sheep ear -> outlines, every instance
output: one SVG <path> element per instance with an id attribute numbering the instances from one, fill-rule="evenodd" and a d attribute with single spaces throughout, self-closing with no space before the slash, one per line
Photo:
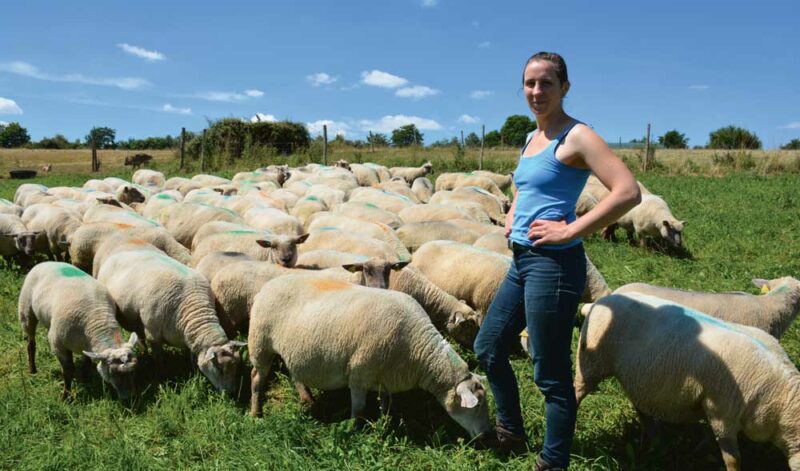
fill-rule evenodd
<path id="1" fill-rule="evenodd" d="M 357 273 L 355 272 L 363 271 L 364 265 L 363 263 L 352 263 L 354 264 L 350 264 L 342 265 L 342 268 L 352 273 Z"/>
<path id="2" fill-rule="evenodd" d="M 402 269 L 410 263 L 410 261 L 402 261 L 392 264 L 390 268 L 393 270 L 400 270 Z"/>
<path id="3" fill-rule="evenodd" d="M 681 224 L 685 226 L 687 223 L 687 221 L 686 220 L 682 220 L 678 222 L 682 223 Z"/>
<path id="4" fill-rule="evenodd" d="M 457 313 L 454 317 L 453 325 L 456 326 L 465 321 L 465 318 L 459 313 Z"/>
<path id="5" fill-rule="evenodd" d="M 264 239 L 260 239 L 256 240 L 256 243 L 262 247 L 267 248 L 271 248 L 272 246 L 272 242 L 268 240 Z"/>
<path id="6" fill-rule="evenodd" d="M 240 341 L 236 340 L 233 340 L 228 343 L 234 347 L 239 348 L 244 347 L 248 345 L 247 342 Z"/>
<path id="7" fill-rule="evenodd" d="M 138 340 L 138 335 L 134 331 L 130 336 L 126 344 L 127 345 L 132 348 L 137 344 Z"/>
<path id="8" fill-rule="evenodd" d="M 458 385 L 456 392 L 461 399 L 461 407 L 470 409 L 476 407 L 478 404 L 478 399 L 472 392 L 469 388 L 468 382 L 464 381 Z"/>
<path id="9" fill-rule="evenodd" d="M 763 287 L 768 285 L 768 280 L 765 279 L 755 278 L 751 280 L 754 285 L 758 288 L 763 288 Z"/>
<path id="10" fill-rule="evenodd" d="M 669 228 L 671 227 L 668 221 L 667 220 L 663 220 L 662 223 L 665 227 Z"/>
<path id="11" fill-rule="evenodd" d="M 211 361 L 215 358 L 216 354 L 216 352 L 210 348 L 211 349 L 206 350 L 206 353 L 204 359 L 206 362 Z"/>
<path id="12" fill-rule="evenodd" d="M 311 235 L 308 233 L 298 236 L 295 240 L 297 245 L 298 244 L 301 244 L 305 242 L 308 238 Z"/>
<path id="13" fill-rule="evenodd" d="M 100 354 L 88 351 L 83 351 L 83 354 L 87 357 L 94 361 L 102 361 L 106 360 L 107 356 L 103 354 Z"/>

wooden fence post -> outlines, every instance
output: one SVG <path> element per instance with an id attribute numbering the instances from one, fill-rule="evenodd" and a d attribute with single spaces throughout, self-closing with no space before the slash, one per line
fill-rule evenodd
<path id="1" fill-rule="evenodd" d="M 647 127 L 645 146 L 645 154 L 643 164 L 643 172 L 648 170 L 650 151 L 650 136 L 651 126 L 648 122 Z"/>
<path id="2" fill-rule="evenodd" d="M 323 125 L 323 165 L 327 165 L 327 125 Z"/>
<path id="3" fill-rule="evenodd" d="M 201 142 L 200 164 L 200 169 L 203 173 L 205 169 L 204 165 L 205 153 L 206 129 L 205 128 L 203 131 Z"/>
<path id="4" fill-rule="evenodd" d="M 186 136 L 185 127 L 182 127 L 181 133 L 180 148 L 180 169 L 184 169 L 184 160 L 185 144 Z"/>
<path id="5" fill-rule="evenodd" d="M 479 164 L 479 170 L 482 170 L 483 161 L 484 153 L 484 148 L 485 128 L 485 124 L 482 124 L 481 143 L 480 151 Z"/>
<path id="6" fill-rule="evenodd" d="M 93 135 L 91 138 L 91 146 L 92 158 L 91 169 L 93 173 L 98 171 L 97 158 L 97 152 L 96 145 Z"/>
<path id="7" fill-rule="evenodd" d="M 460 132 L 461 136 L 461 144 L 462 150 L 465 146 L 464 137 L 464 133 L 462 129 Z"/>

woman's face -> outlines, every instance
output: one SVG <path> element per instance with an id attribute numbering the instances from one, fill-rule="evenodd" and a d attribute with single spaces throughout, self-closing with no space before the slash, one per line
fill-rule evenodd
<path id="1" fill-rule="evenodd" d="M 529 106 L 533 113 L 538 116 L 548 115 L 553 111 L 561 109 L 561 101 L 566 94 L 569 88 L 569 82 L 562 84 L 557 76 L 552 63 L 548 61 L 539 60 L 530 62 L 525 69 L 523 87 L 525 96 Z"/>

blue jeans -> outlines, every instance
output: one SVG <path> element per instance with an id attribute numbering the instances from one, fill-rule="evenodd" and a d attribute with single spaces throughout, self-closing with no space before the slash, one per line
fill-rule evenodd
<path id="1" fill-rule="evenodd" d="M 567 467 L 576 421 L 577 405 L 573 384 L 571 358 L 571 342 L 577 306 L 586 282 L 586 263 L 582 245 L 560 250 L 515 246 L 512 264 L 490 306 L 474 343 L 475 353 L 492 389 L 497 411 L 497 423 L 514 434 L 525 435 L 520 406 L 518 385 L 509 361 L 509 346 L 519 341 L 519 333 L 527 326 L 535 382 L 545 399 L 546 430 L 541 458 L 554 467 Z"/>

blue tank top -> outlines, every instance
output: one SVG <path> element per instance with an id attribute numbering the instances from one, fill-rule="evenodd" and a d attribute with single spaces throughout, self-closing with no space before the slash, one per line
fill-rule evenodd
<path id="1" fill-rule="evenodd" d="M 569 126 L 544 149 L 533 156 L 523 157 L 522 153 L 532 138 L 534 133 L 529 134 L 520 156 L 519 162 L 513 177 L 517 190 L 516 203 L 511 233 L 508 238 L 519 245 L 532 246 L 533 241 L 528 239 L 527 233 L 532 222 L 537 219 L 558 221 L 565 218 L 568 224 L 576 219 L 575 211 L 577 200 L 591 172 L 589 169 L 581 169 L 564 164 L 556 158 L 555 151 L 576 122 Z M 565 244 L 548 244 L 540 247 L 550 249 L 565 249 L 580 244 L 582 239 L 578 238 Z"/>

